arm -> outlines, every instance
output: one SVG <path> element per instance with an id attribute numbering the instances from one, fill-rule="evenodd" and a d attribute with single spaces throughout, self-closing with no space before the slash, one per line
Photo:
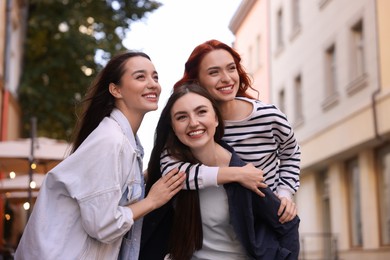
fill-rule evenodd
<path id="1" fill-rule="evenodd" d="M 292 220 L 297 214 L 297 209 L 295 204 L 292 200 L 293 196 L 298 189 L 300 184 L 299 180 L 300 170 L 300 159 L 301 155 L 300 148 L 295 138 L 293 130 L 285 116 L 283 115 L 279 124 L 277 124 L 282 135 L 278 135 L 278 139 L 280 140 L 278 152 L 278 157 L 280 162 L 279 169 L 280 182 L 276 192 L 281 201 L 281 205 L 279 209 L 278 214 L 282 223 Z"/>
<path id="2" fill-rule="evenodd" d="M 161 157 L 160 163 L 161 165 L 161 171 L 163 175 L 175 168 L 177 168 L 181 171 L 186 172 L 186 180 L 183 189 L 188 189 L 193 190 L 202 189 L 206 187 L 216 186 L 223 184 L 234 182 L 238 182 L 243 186 L 255 192 L 260 196 L 265 196 L 258 188 L 264 188 L 268 186 L 263 183 L 263 172 L 255 167 L 251 164 L 241 167 L 212 167 L 200 164 L 195 164 L 179 162 L 164 151 Z"/>

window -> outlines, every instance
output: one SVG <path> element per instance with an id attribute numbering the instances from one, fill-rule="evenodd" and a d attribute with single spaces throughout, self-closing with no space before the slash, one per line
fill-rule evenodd
<path id="1" fill-rule="evenodd" d="M 325 7 L 330 1 L 331 0 L 319 0 L 319 4 L 318 2 L 320 9 Z"/>
<path id="2" fill-rule="evenodd" d="M 327 49 L 326 54 L 326 65 L 327 85 L 326 94 L 327 96 L 331 96 L 336 92 L 337 82 L 337 75 L 336 52 L 335 45 L 332 45 L 331 47 Z"/>
<path id="3" fill-rule="evenodd" d="M 379 198 L 380 208 L 379 206 L 380 214 L 380 219 L 381 241 L 383 245 L 390 245 L 390 145 L 388 145 L 378 150 L 377 163 L 378 173 L 379 179 L 378 177 Z"/>
<path id="4" fill-rule="evenodd" d="M 256 65 L 258 70 L 260 68 L 262 63 L 261 58 L 262 60 L 261 49 L 261 38 L 259 34 L 256 39 Z"/>
<path id="5" fill-rule="evenodd" d="M 292 0 L 292 25 L 293 31 L 299 29 L 300 25 L 300 0 Z"/>
<path id="6" fill-rule="evenodd" d="M 322 230 L 323 234 L 332 234 L 331 225 L 331 221 L 330 198 L 330 183 L 328 171 L 329 170 L 325 169 L 320 171 L 318 175 L 317 183 L 318 191 L 320 196 L 322 223 Z M 323 259 L 332 259 L 331 253 L 332 251 L 332 242 L 331 237 L 324 237 L 322 247 L 323 255 Z"/>
<path id="7" fill-rule="evenodd" d="M 323 104 L 323 108 L 325 109 L 329 108 L 337 103 L 338 99 L 337 88 L 337 65 L 336 52 L 336 48 L 334 44 L 333 44 L 328 48 L 326 49 L 325 54 L 325 100 Z"/>
<path id="8" fill-rule="evenodd" d="M 349 215 L 351 234 L 351 243 L 353 247 L 360 247 L 363 245 L 362 226 L 361 210 L 360 187 L 360 172 L 358 164 L 358 160 L 359 159 L 355 158 L 350 160 L 346 162 L 347 174 L 347 182 L 349 186 L 348 188 L 349 208 Z"/>
<path id="9" fill-rule="evenodd" d="M 285 108 L 286 104 L 284 103 L 286 103 L 285 98 L 285 90 L 283 89 L 279 91 L 279 99 L 278 97 L 279 103 L 279 108 L 282 112 L 286 114 Z"/>
<path id="10" fill-rule="evenodd" d="M 248 51 L 248 68 L 249 72 L 253 75 L 253 74 L 255 71 L 255 69 L 253 65 L 253 50 L 252 46 L 249 46 Z"/>
<path id="11" fill-rule="evenodd" d="M 278 13 L 277 14 L 277 46 L 278 48 L 282 48 L 284 46 L 283 37 L 284 32 L 283 23 L 283 14 L 282 9 L 279 9 Z"/>
<path id="12" fill-rule="evenodd" d="M 354 25 L 351 29 L 352 39 L 352 56 L 353 76 L 356 78 L 363 75 L 365 71 L 365 66 L 364 41 L 363 26 L 363 22 L 361 19 L 359 22 Z"/>
<path id="13" fill-rule="evenodd" d="M 297 124 L 303 121 L 303 103 L 302 90 L 301 77 L 299 74 L 294 80 L 294 92 L 295 100 L 294 98 L 295 104 L 295 123 Z"/>
<path id="14" fill-rule="evenodd" d="M 367 81 L 365 59 L 365 53 L 363 20 L 360 20 L 351 27 L 350 34 L 351 42 L 350 51 L 350 73 L 351 81 L 349 85 L 347 86 L 347 90 L 348 94 L 353 94 L 367 85 Z"/>

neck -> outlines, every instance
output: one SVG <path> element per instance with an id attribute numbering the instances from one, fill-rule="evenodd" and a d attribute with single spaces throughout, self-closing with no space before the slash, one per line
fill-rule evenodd
<path id="1" fill-rule="evenodd" d="M 121 110 L 122 112 L 125 116 L 129 122 L 132 129 L 133 134 L 136 135 L 138 131 L 144 117 L 144 114 L 136 113 L 130 113 L 130 112 L 126 110 L 126 111 Z"/>
<path id="2" fill-rule="evenodd" d="M 219 105 L 223 119 L 226 120 L 240 120 L 244 118 L 249 116 L 252 112 L 253 108 L 253 106 L 251 103 L 244 100 L 235 99 L 233 100 L 219 103 Z"/>
<path id="3" fill-rule="evenodd" d="M 235 99 L 234 99 L 230 101 L 219 102 L 219 108 L 221 112 L 222 116 L 224 120 L 229 120 L 230 118 L 235 117 L 235 113 L 237 113 L 237 104 Z"/>
<path id="4" fill-rule="evenodd" d="M 230 161 L 230 154 L 228 151 L 218 144 L 214 142 L 212 142 L 212 143 L 208 145 L 198 149 L 193 149 L 192 151 L 194 155 L 201 163 L 206 165 L 209 166 L 220 166 L 218 167 L 228 166 Z"/>

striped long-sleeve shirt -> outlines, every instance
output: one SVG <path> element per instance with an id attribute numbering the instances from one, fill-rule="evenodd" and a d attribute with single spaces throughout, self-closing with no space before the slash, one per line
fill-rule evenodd
<path id="1" fill-rule="evenodd" d="M 239 98 L 253 104 L 253 111 L 249 116 L 241 120 L 225 121 L 225 133 L 223 140 L 233 147 L 236 152 L 245 162 L 250 163 L 264 172 L 265 182 L 273 191 L 284 197 L 290 197 L 296 192 L 299 187 L 300 161 L 300 148 L 294 136 L 294 132 L 285 115 L 273 105 L 264 104 L 260 101 L 246 98 Z M 187 189 L 197 189 L 212 186 L 217 186 L 217 179 L 218 167 L 210 167 L 200 164 L 192 164 L 177 161 L 166 153 L 161 156 L 161 169 L 163 174 L 167 173 L 172 169 L 176 167 L 187 172 L 187 181 L 185 187 Z"/>

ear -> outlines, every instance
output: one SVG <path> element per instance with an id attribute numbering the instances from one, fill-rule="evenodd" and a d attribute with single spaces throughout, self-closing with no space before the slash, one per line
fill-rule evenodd
<path id="1" fill-rule="evenodd" d="M 116 98 L 122 98 L 121 92 L 119 87 L 115 84 L 114 83 L 110 83 L 109 86 L 109 92 Z"/>

